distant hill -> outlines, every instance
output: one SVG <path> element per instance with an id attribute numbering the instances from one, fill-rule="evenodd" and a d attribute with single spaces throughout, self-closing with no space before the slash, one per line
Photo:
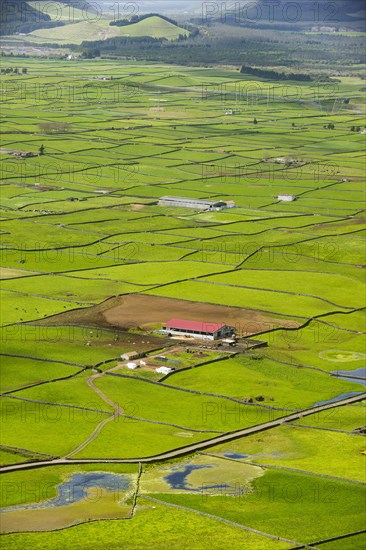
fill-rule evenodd
<path id="1" fill-rule="evenodd" d="M 152 15 L 154 16 L 147 17 L 136 23 L 122 27 L 119 27 L 123 35 L 128 36 L 149 36 L 155 38 L 166 38 L 171 40 L 179 38 L 180 35 L 188 36 L 190 32 L 180 27 L 175 23 L 157 15 Z"/>
<path id="2" fill-rule="evenodd" d="M 110 25 L 110 20 L 101 18 L 100 20 L 94 21 L 92 16 L 89 20 L 78 10 L 73 10 L 74 20 L 70 22 L 67 18 L 68 9 L 65 3 L 58 3 L 65 6 L 65 18 L 62 10 L 58 12 L 57 17 L 59 20 L 57 28 L 48 28 L 52 23 L 52 18 L 56 16 L 52 11 L 52 4 L 48 11 L 47 20 L 44 25 L 41 24 L 28 30 L 16 30 L 15 32 L 30 32 L 27 36 L 27 41 L 38 43 L 79 44 L 83 41 L 94 40 L 104 40 L 116 37 L 150 37 L 160 39 L 175 40 L 183 36 L 189 36 L 190 32 L 163 17 L 156 15 L 144 18 L 136 23 L 129 24 L 122 26 Z M 30 10 L 39 3 L 35 2 L 30 2 Z M 14 34 L 14 32 L 5 32 L 8 34 Z"/>
<path id="3" fill-rule="evenodd" d="M 31 5 L 32 3 L 19 0 L 8 0 L 4 1 L 0 1 L 0 34 L 4 35 L 20 33 L 28 33 L 35 29 L 41 28 L 56 27 L 62 25 L 62 23 L 57 21 L 52 21 L 52 18 L 48 14 L 44 13 L 35 7 Z M 42 2 L 37 2 L 38 6 L 40 6 Z"/>

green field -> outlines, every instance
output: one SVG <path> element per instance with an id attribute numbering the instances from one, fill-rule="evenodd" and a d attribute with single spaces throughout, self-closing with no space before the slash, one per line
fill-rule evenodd
<path id="1" fill-rule="evenodd" d="M 338 407 L 191 454 L 138 467 L 138 460 L 200 442 L 364 390 L 362 382 L 365 355 L 364 246 L 364 135 L 350 128 L 364 125 L 364 80 L 337 74 L 338 83 L 257 80 L 232 66 L 208 67 L 169 65 L 125 59 L 66 59 L 62 49 L 57 58 L 5 56 L 5 67 L 27 67 L 27 74 L 2 74 L 1 161 L 2 220 L 1 281 L 2 303 L 1 332 L 1 464 L 5 466 L 58 458 L 97 460 L 96 464 L 60 464 L 2 474 L 4 506 L 36 503 L 34 492 L 20 490 L 30 483 L 50 489 L 43 501 L 54 499 L 59 485 L 75 473 L 110 472 L 128 476 L 132 484 L 119 503 L 106 491 L 94 502 L 96 487 L 89 488 L 91 499 L 49 510 L 21 509 L 6 513 L 4 543 L 10 550 L 27 545 L 36 549 L 67 548 L 186 549 L 289 550 L 306 543 L 329 550 L 361 550 L 363 523 L 364 444 L 365 403 Z M 187 31 L 156 17 L 123 27 L 109 26 L 109 19 L 89 24 L 76 9 L 73 24 L 33 31 L 26 40 L 63 44 L 113 36 L 152 36 L 174 39 Z M 182 310 L 211 321 L 236 324 L 236 332 L 268 345 L 245 352 L 241 345 L 196 349 L 192 341 L 177 342 L 154 332 Z M 217 211 L 159 206 L 158 199 L 164 195 L 235 202 L 235 208 Z M 120 355 L 134 351 L 146 354 L 149 364 L 130 372 Z M 164 363 L 177 369 L 165 379 L 153 370 Z M 135 464 L 98 463 L 111 459 L 135 459 Z M 297 196 L 293 203 L 277 200 L 283 193 Z M 333 542 L 314 543 L 341 535 L 351 535 Z M 342 380 L 339 370 L 359 378 Z M 165 48 L 174 49 L 174 42 L 163 43 Z"/>
<path id="2" fill-rule="evenodd" d="M 346 532 L 351 532 L 363 529 L 362 513 L 364 509 L 363 494 L 363 487 L 347 482 L 329 480 L 306 474 L 282 472 L 270 469 L 266 471 L 265 475 L 252 481 L 252 491 L 249 487 L 239 498 L 229 497 L 224 493 L 216 496 L 194 495 L 182 495 L 161 494 L 157 497 L 167 502 L 184 505 L 267 532 L 296 541 L 300 540 L 310 542 L 315 539 L 328 538 Z M 289 515 L 302 518 L 300 522 L 288 522 Z M 271 513 L 264 514 L 270 502 Z"/>

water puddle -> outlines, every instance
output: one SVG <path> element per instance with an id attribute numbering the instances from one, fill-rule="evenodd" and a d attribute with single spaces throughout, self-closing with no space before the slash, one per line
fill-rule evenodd
<path id="1" fill-rule="evenodd" d="M 230 453 L 226 453 L 223 455 L 227 458 L 236 459 L 243 459 L 248 458 L 253 455 L 245 454 L 244 454 L 233 452 L 228 452 Z"/>
<path id="2" fill-rule="evenodd" d="M 186 490 L 198 490 L 192 488 L 188 483 L 186 478 L 192 471 L 207 468 L 213 467 L 209 465 L 187 465 L 183 470 L 175 471 L 168 475 L 164 479 L 169 485 L 171 489 Z"/>
<path id="3" fill-rule="evenodd" d="M 362 394 L 364 392 L 347 392 L 349 393 L 344 393 L 328 400 L 321 401 L 314 404 L 313 407 L 315 407 L 329 404 L 337 402 L 347 398 Z"/>
<path id="4" fill-rule="evenodd" d="M 87 473 L 78 473 L 73 475 L 68 481 L 64 482 L 57 486 L 57 496 L 49 500 L 46 500 L 39 503 L 25 504 L 1 508 L 0 512 L 10 512 L 20 510 L 32 510 L 54 508 L 65 506 L 81 501 L 87 497 L 89 489 L 100 489 L 117 494 L 124 492 L 130 487 L 130 480 L 127 476 L 101 472 L 91 472 Z"/>

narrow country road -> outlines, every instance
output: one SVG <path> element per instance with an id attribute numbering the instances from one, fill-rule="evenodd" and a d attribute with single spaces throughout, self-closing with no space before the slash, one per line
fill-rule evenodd
<path id="1" fill-rule="evenodd" d="M 103 427 L 108 423 L 123 414 L 123 410 L 118 404 L 114 402 L 105 394 L 97 387 L 94 384 L 94 380 L 98 378 L 103 377 L 107 372 L 112 371 L 118 367 L 114 367 L 102 373 L 97 373 L 89 377 L 87 381 L 87 385 L 96 393 L 98 394 L 101 399 L 114 408 L 115 411 L 114 414 L 102 420 L 96 427 L 87 439 L 67 454 L 64 458 L 67 459 L 81 451 L 98 436 Z"/>
<path id="2" fill-rule="evenodd" d="M 366 399 L 366 392 L 361 394 L 332 403 L 299 411 L 272 421 L 236 431 L 227 433 L 207 440 L 159 454 L 154 456 L 137 458 L 91 459 L 73 459 L 63 458 L 33 462 L 23 463 L 10 465 L 0 468 L 0 473 L 4 473 L 16 471 L 43 467 L 62 464 L 105 463 L 150 463 L 179 457 L 196 451 L 214 446 L 256 433 L 277 427 L 285 423 L 290 422 L 327 410 L 359 402 Z"/>

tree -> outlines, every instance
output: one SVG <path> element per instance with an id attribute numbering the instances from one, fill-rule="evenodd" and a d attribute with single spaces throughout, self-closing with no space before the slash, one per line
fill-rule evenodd
<path id="1" fill-rule="evenodd" d="M 43 144 L 39 147 L 39 155 L 42 156 L 43 156 L 45 152 L 45 148 Z"/>
<path id="2" fill-rule="evenodd" d="M 254 125 L 258 124 L 258 122 L 256 118 L 254 118 L 253 123 L 254 124 L 256 124 Z"/>
<path id="3" fill-rule="evenodd" d="M 356 127 L 354 126 L 352 126 L 351 129 L 352 132 L 355 132 L 356 131 Z"/>

